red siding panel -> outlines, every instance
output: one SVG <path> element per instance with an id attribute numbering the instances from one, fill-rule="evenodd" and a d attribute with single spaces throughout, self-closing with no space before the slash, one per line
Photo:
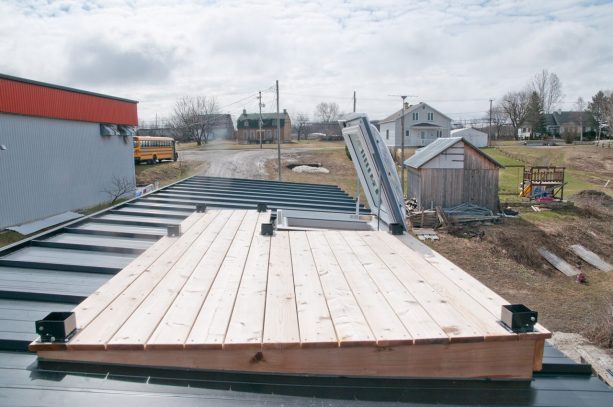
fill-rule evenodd
<path id="1" fill-rule="evenodd" d="M 87 94 L 29 83 L 0 78 L 0 112 L 60 119 L 91 122 L 117 124 L 136 126 L 138 122 L 137 113 L 137 103 Z"/>

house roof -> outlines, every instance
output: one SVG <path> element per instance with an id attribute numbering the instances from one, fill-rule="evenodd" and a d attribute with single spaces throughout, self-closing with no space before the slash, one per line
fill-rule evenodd
<path id="1" fill-rule="evenodd" d="M 0 383 L 4 404 L 37 406 L 60 405 L 97 405 L 198 406 L 207 402 L 222 406 L 236 406 L 248 404 L 275 405 L 321 405 L 359 407 L 373 405 L 372 401 L 387 401 L 386 406 L 451 405 L 507 405 L 569 407 L 588 407 L 611 406 L 613 391 L 592 375 L 588 365 L 576 365 L 550 346 L 545 347 L 543 371 L 536 374 L 531 382 L 378 379 L 301 376 L 255 375 L 174 369 L 132 368 L 121 366 L 49 363 L 24 350 L 34 336 L 34 321 L 53 311 L 68 311 L 110 278 L 111 273 L 157 241 L 165 232 L 165 225 L 180 222 L 193 212 L 194 203 L 206 201 L 209 206 L 249 208 L 260 202 L 275 202 L 271 207 L 293 204 L 299 207 L 353 212 L 355 202 L 337 187 L 307 184 L 208 177 L 192 177 L 137 199 L 129 201 L 0 250 Z"/>
<path id="2" fill-rule="evenodd" d="M 499 167 L 503 167 L 501 164 L 468 141 L 460 137 L 449 137 L 447 138 L 439 138 L 418 151 L 415 154 L 403 162 L 405 166 L 417 169 L 421 167 L 457 143 L 461 141 L 470 148 L 471 148 Z"/>
<path id="3" fill-rule="evenodd" d="M 425 106 L 431 110 L 450 120 L 451 121 L 452 119 L 446 115 L 442 113 L 428 104 L 424 102 L 417 103 L 419 104 L 409 106 L 407 109 L 404 109 L 405 113 L 405 116 L 410 113 L 411 113 L 421 107 Z M 402 108 L 384 119 L 379 121 L 379 123 L 383 123 L 390 122 L 394 121 L 398 119 L 402 116 Z"/>
<path id="4" fill-rule="evenodd" d="M 584 125 L 589 123 L 594 119 L 591 113 L 587 111 L 582 112 L 576 111 L 563 111 L 557 112 L 557 111 L 551 114 L 556 126 L 563 125 L 569 123 L 574 123 L 578 124 L 582 118 Z"/>

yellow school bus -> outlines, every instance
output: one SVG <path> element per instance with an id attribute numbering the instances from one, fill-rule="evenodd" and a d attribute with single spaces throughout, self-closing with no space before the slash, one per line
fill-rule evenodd
<path id="1" fill-rule="evenodd" d="M 165 160 L 171 160 L 176 161 L 178 157 L 175 146 L 175 139 L 167 137 L 134 136 L 134 159 L 136 164 L 144 162 L 151 164 Z"/>

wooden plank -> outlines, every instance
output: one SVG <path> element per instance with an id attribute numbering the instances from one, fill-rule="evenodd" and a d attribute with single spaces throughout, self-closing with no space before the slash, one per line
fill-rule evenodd
<path id="1" fill-rule="evenodd" d="M 271 349 L 260 351 L 252 349 L 223 350 L 219 349 L 147 350 L 141 351 L 115 350 L 79 352 L 75 351 L 40 351 L 39 357 L 49 360 L 68 360 L 86 362 L 94 364 L 107 363 L 141 366 L 166 366 L 175 368 L 267 373 L 314 374 L 350 376 L 444 378 L 531 379 L 535 346 L 533 341 L 507 341 L 503 342 L 486 342 L 410 345 L 379 349 L 372 346 L 358 347 Z"/>
<path id="2" fill-rule="evenodd" d="M 607 272 L 613 271 L 613 265 L 607 262 L 595 253 L 587 249 L 583 246 L 579 244 L 570 245 L 570 249 L 578 256 L 586 262 L 597 268 L 602 271 Z"/>
<path id="3" fill-rule="evenodd" d="M 295 290 L 301 342 L 302 347 L 334 344 L 338 346 L 338 341 L 316 267 L 308 240 L 305 232 L 296 231 L 289 233 Z"/>
<path id="4" fill-rule="evenodd" d="M 477 340 L 483 340 L 483 335 L 474 327 L 443 297 L 425 280 L 414 269 L 403 257 L 398 255 L 399 250 L 392 247 L 381 239 L 381 232 L 364 232 L 359 234 L 393 273 L 407 290 L 415 297 L 419 304 L 441 328 L 451 340 L 466 340 L 470 338 Z"/>
<path id="5" fill-rule="evenodd" d="M 104 347 L 125 321 L 146 297 L 149 293 L 191 246 L 194 240 L 201 232 L 217 215 L 213 212 L 208 212 L 173 244 L 170 248 L 142 273 L 89 324 L 71 340 L 69 346 Z"/>
<path id="6" fill-rule="evenodd" d="M 221 265 L 239 227 L 247 212 L 243 210 L 222 212 L 231 212 L 230 218 L 222 230 L 217 236 L 209 249 L 194 269 L 190 277 L 147 342 L 146 348 L 183 347 L 198 314 Z"/>
<path id="7" fill-rule="evenodd" d="M 271 237 L 256 234 L 253 238 L 240 284 L 236 300 L 224 342 L 224 347 L 261 347 L 263 332 L 264 317 Z M 257 228 L 262 223 L 267 223 L 270 213 L 260 215 Z"/>
<path id="8" fill-rule="evenodd" d="M 83 329 L 101 312 L 128 286 L 150 266 L 164 254 L 178 239 L 177 237 L 163 237 L 148 249 L 134 260 L 121 271 L 115 275 L 73 310 L 76 314 L 78 329 Z M 188 231 L 194 223 L 203 217 L 205 213 L 194 213 L 184 220 L 181 226 L 184 233 Z"/>
<path id="9" fill-rule="evenodd" d="M 496 337 L 512 339 L 516 339 L 514 334 L 510 333 L 497 322 L 498 318 L 493 316 L 486 307 L 483 306 L 451 279 L 441 273 L 428 262 L 418 253 L 408 248 L 404 245 L 394 236 L 388 233 L 383 233 L 379 232 L 379 237 L 384 243 L 397 250 L 397 254 L 406 260 L 410 267 L 418 274 L 447 301 L 453 306 L 455 310 L 459 313 L 487 340 Z"/>
<path id="10" fill-rule="evenodd" d="M 263 343 L 263 348 L 283 348 L 300 345 L 300 338 L 295 297 L 292 267 L 288 232 L 277 231 L 271 242 L 267 291 Z"/>
<path id="11" fill-rule="evenodd" d="M 320 280 L 340 346 L 353 346 L 371 344 L 375 344 L 376 340 L 368 323 L 348 284 L 342 271 L 322 231 L 313 231 L 306 233 Z"/>
<path id="12" fill-rule="evenodd" d="M 256 211 L 249 211 L 246 215 L 236 234 L 198 315 L 193 326 L 184 346 L 222 347 L 240 283 L 254 234 L 260 234 L 258 220 L 260 216 Z"/>
<path id="13" fill-rule="evenodd" d="M 107 344 L 107 347 L 133 347 L 138 346 L 143 347 L 191 275 L 195 267 L 206 253 L 217 236 L 226 224 L 230 216 L 230 211 L 216 212 L 216 217 L 196 239 L 187 252 L 177 261 L 171 269 L 149 294 L 116 333 Z"/>
<path id="14" fill-rule="evenodd" d="M 400 343 L 413 343 L 413 339 L 383 295 L 357 258 L 353 248 L 349 247 L 338 231 L 325 231 L 324 236 L 328 242 L 365 317 L 374 334 L 377 344 L 385 346 Z"/>
<path id="15" fill-rule="evenodd" d="M 71 340 L 68 346 L 73 348 L 82 347 L 104 347 L 108 341 L 115 333 L 155 286 L 190 247 L 195 239 L 201 232 L 217 215 L 213 212 L 207 212 L 189 230 L 176 240 L 173 245 L 141 274 L 116 298 L 84 329 Z"/>
<path id="16" fill-rule="evenodd" d="M 510 303 L 479 281 L 440 254 L 418 240 L 407 234 L 396 236 L 402 243 L 420 254 L 442 274 L 451 279 L 460 287 L 488 310 L 495 318 L 500 319 L 502 305 L 506 305 Z M 536 324 L 535 328 L 538 332 L 529 335 L 550 337 L 551 333 L 540 324 Z"/>
<path id="17" fill-rule="evenodd" d="M 579 274 L 579 271 L 574 267 L 556 255 L 545 248 L 543 246 L 537 250 L 548 262 L 561 272 L 567 276 L 573 277 Z"/>
<path id="18" fill-rule="evenodd" d="M 415 297 L 407 290 L 389 268 L 378 257 L 375 252 L 357 233 L 348 231 L 341 233 L 348 245 L 354 249 L 357 258 L 384 295 L 398 317 L 416 342 L 448 342 L 448 336 L 419 303 Z"/>

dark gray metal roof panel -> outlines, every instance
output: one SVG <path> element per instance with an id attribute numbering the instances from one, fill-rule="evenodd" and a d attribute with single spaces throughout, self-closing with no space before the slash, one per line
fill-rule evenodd
<path id="1" fill-rule="evenodd" d="M 145 240 L 143 239 L 111 237 L 91 235 L 63 233 L 44 240 L 43 241 L 69 244 L 96 245 L 103 247 L 115 247 L 139 249 L 145 250 L 153 244 L 153 240 Z"/>
<path id="2" fill-rule="evenodd" d="M 166 228 L 157 227 L 135 226 L 119 225 L 96 223 L 91 222 L 83 225 L 78 226 L 77 229 L 93 231 L 101 231 L 118 232 L 133 233 L 150 235 L 155 236 L 163 236 L 166 232 Z"/>
<path id="3" fill-rule="evenodd" d="M 107 369 L 100 365 L 95 373 L 84 373 L 76 366 L 64 365 L 48 371 L 45 365 L 37 365 L 34 354 L 0 352 L 0 386 L 3 396 L 0 400 L 0 405 L 23 406 L 76 405 L 98 406 L 121 405 L 154 407 L 159 406 L 199 406 L 206 405 L 235 406 L 255 405 L 322 406 L 419 406 L 428 405 L 451 406 L 514 406 L 609 407 L 613 401 L 613 392 L 597 379 L 589 376 L 563 376 L 537 375 L 530 383 L 481 381 L 360 379 L 275 376 L 246 377 L 230 373 L 216 374 L 187 371 L 168 371 L 152 369 Z"/>
<path id="4" fill-rule="evenodd" d="M 117 268 L 121 269 L 137 256 L 119 253 L 111 253 L 97 252 L 78 250 L 71 250 L 50 248 L 38 247 L 26 247 L 26 248 L 16 251 L 2 258 L 2 261 L 9 261 L 56 264 L 63 265 L 87 266 L 94 265 L 101 267 Z"/>

